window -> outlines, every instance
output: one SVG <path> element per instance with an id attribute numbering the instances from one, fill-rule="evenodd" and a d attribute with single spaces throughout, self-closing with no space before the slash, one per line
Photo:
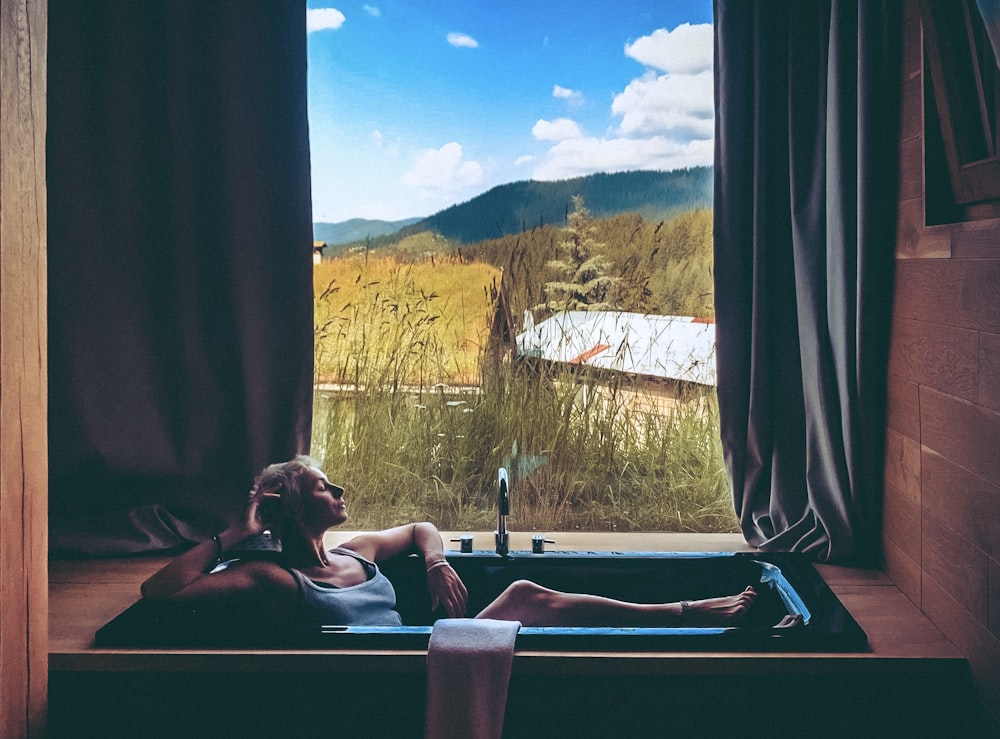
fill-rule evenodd
<path id="1" fill-rule="evenodd" d="M 993 33 L 999 33 L 1000 5 L 993 0 L 961 0 L 957 2 L 922 0 L 920 9 L 924 32 L 926 107 L 928 114 L 928 216 L 933 223 L 981 217 L 996 217 L 1000 212 L 1000 127 L 997 122 L 1000 111 L 1000 71 L 995 47 L 988 34 L 983 12 L 993 8 Z M 935 176 L 935 170 L 942 171 L 945 190 Z"/>
<path id="2" fill-rule="evenodd" d="M 498 467 L 512 477 L 512 523 L 522 530 L 660 530 L 735 531 L 736 524 L 720 449 L 714 386 L 714 334 L 711 269 L 713 114 L 711 2 L 668 4 L 631 0 L 623 3 L 407 3 L 402 7 L 372 4 L 350 11 L 310 4 L 310 122 L 313 154 L 317 326 L 314 455 L 354 492 L 352 519 L 360 527 L 379 527 L 424 516 L 446 529 L 493 529 Z"/>

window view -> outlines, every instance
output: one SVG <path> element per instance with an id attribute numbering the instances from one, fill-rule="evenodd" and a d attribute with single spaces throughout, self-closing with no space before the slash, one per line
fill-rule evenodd
<path id="1" fill-rule="evenodd" d="M 426 518 L 446 530 L 490 530 L 495 527 L 498 468 L 505 467 L 511 482 L 510 525 L 521 531 L 734 531 L 737 527 L 721 455 L 715 387 L 712 257 L 713 99 L 711 2 L 462 2 L 417 0 L 329 5 L 319 0 L 308 9 L 310 129 L 313 180 L 316 365 L 313 454 L 352 494 L 352 525 L 366 529 Z"/>

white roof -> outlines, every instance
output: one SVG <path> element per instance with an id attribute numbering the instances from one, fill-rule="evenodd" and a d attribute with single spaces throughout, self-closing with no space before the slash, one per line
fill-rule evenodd
<path id="1" fill-rule="evenodd" d="M 517 337 L 518 355 L 542 358 L 550 361 L 586 365 L 610 370 L 715 386 L 715 322 L 690 317 L 647 315 L 637 313 L 598 311 L 571 311 L 558 314 L 536 324 L 525 321 L 526 330 Z"/>

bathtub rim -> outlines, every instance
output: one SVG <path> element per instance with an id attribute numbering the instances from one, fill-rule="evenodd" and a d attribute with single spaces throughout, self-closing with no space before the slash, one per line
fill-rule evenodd
<path id="1" fill-rule="evenodd" d="M 782 575 L 791 574 L 790 565 L 796 570 L 790 581 L 794 593 L 805 588 L 827 600 L 828 612 L 813 613 L 822 622 L 794 629 L 753 629 L 743 626 L 719 628 L 579 628 L 559 630 L 553 627 L 524 627 L 518 635 L 517 649 L 558 652 L 772 652 L 870 652 L 867 636 L 805 556 L 787 553 L 659 551 L 554 551 L 538 554 L 518 550 L 503 557 L 489 550 L 477 550 L 471 553 L 447 552 L 448 561 L 475 560 L 488 563 L 567 560 L 614 561 L 692 560 L 746 558 L 783 567 Z M 432 625 L 380 627 L 338 626 L 329 632 L 287 640 L 255 634 L 253 639 L 220 637 L 217 631 L 212 637 L 199 639 L 198 635 L 170 636 L 171 620 L 192 604 L 149 603 L 141 600 L 97 630 L 94 646 L 165 649 L 190 648 L 234 648 L 352 650 L 426 650 Z M 143 621 L 164 624 L 167 637 L 137 633 L 134 625 Z M 412 555 L 397 559 L 396 564 L 420 569 L 422 561 Z M 131 637 L 123 639 L 123 625 L 127 634 L 131 624 Z M 383 569 L 391 569 L 390 563 L 383 563 Z"/>

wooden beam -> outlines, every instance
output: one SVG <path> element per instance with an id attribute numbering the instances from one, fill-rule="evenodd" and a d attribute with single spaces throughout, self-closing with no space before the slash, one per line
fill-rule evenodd
<path id="1" fill-rule="evenodd" d="M 0 0 L 0 723 L 4 737 L 42 736 L 45 732 L 48 654 L 47 561 L 47 454 L 46 207 L 45 164 L 47 9 L 45 0 Z"/>

